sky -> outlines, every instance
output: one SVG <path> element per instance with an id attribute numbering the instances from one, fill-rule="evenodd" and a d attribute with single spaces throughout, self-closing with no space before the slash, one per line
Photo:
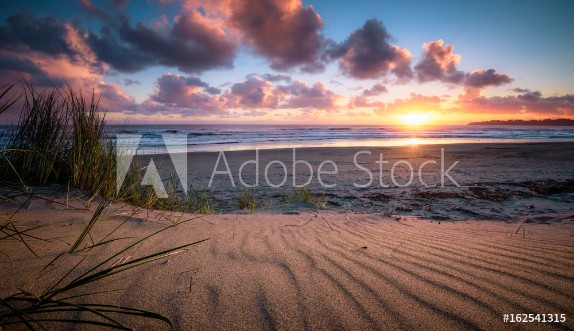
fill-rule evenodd
<path id="1" fill-rule="evenodd" d="M 26 80 L 39 89 L 69 86 L 84 93 L 96 92 L 110 122 L 147 123 L 344 124 L 465 124 L 473 121 L 512 119 L 574 118 L 574 21 L 570 18 L 574 8 L 573 1 L 399 1 L 201 0 L 61 0 L 57 1 L 0 1 L 0 84 Z M 16 116 L 14 112 L 1 120 L 7 123 Z"/>

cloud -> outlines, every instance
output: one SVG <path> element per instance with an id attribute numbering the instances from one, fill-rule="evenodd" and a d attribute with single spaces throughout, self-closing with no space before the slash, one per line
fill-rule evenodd
<path id="1" fill-rule="evenodd" d="M 355 96 L 348 102 L 347 107 L 351 109 L 364 108 L 376 108 L 380 109 L 384 108 L 386 104 L 383 102 L 370 100 L 370 99 L 362 95 L 358 95 L 360 96 Z"/>
<path id="2" fill-rule="evenodd" d="M 414 70 L 418 82 L 423 83 L 433 81 L 438 81 L 453 85 L 462 85 L 463 91 L 458 99 L 473 99 L 478 97 L 485 88 L 493 86 L 498 86 L 510 83 L 514 80 L 507 75 L 500 73 L 493 69 L 481 69 L 466 73 L 457 69 L 457 66 L 460 62 L 461 56 L 454 53 L 454 47 L 451 45 L 445 45 L 443 40 L 441 39 L 423 44 L 424 53 L 420 61 L 415 65 Z M 516 89 L 516 92 L 522 92 L 522 89 Z"/>
<path id="3" fill-rule="evenodd" d="M 306 72 L 316 72 L 324 69 L 320 59 L 321 51 L 325 41 L 321 33 L 323 23 L 321 17 L 317 14 L 312 6 L 304 7 L 301 0 L 245 0 L 233 2 L 230 6 L 230 24 L 237 29 L 243 40 L 247 44 L 258 54 L 267 58 L 271 63 L 271 67 L 278 70 L 287 70 L 299 66 Z"/>
<path id="4" fill-rule="evenodd" d="M 105 26 L 101 29 L 99 34 L 89 33 L 88 42 L 100 60 L 109 64 L 116 70 L 124 72 L 135 72 L 152 66 L 161 65 L 177 68 L 183 72 L 194 73 L 217 68 L 229 68 L 233 66 L 233 62 L 238 45 L 231 40 L 224 30 L 212 24 L 210 20 L 197 11 L 192 11 L 175 17 L 173 26 L 169 26 L 164 30 L 152 28 L 138 22 L 133 28 L 125 16 L 121 16 L 113 20 L 107 21 Z"/>
<path id="5" fill-rule="evenodd" d="M 420 61 L 415 65 L 414 69 L 418 82 L 440 81 L 453 84 L 461 84 L 467 76 L 464 72 L 457 70 L 456 65 L 460 63 L 460 56 L 453 53 L 454 46 L 450 45 L 443 46 L 444 42 L 441 38 L 440 40 L 433 41 L 423 44 L 424 54 Z"/>
<path id="6" fill-rule="evenodd" d="M 514 96 L 477 97 L 472 99 L 460 100 L 459 105 L 460 110 L 464 112 L 479 113 L 514 114 L 520 115 L 529 114 L 550 114 L 560 116 L 570 116 L 574 115 L 574 95 L 569 94 L 560 96 L 543 97 L 541 93 L 537 91 L 530 91 Z"/>
<path id="7" fill-rule="evenodd" d="M 51 56 L 63 54 L 71 57 L 76 55 L 70 44 L 65 40 L 68 33 L 68 25 L 52 17 L 36 17 L 26 13 L 22 13 L 8 17 L 4 25 L 0 27 L 0 49 L 5 50 L 13 50 L 21 52 L 30 51 L 40 52 Z"/>
<path id="8" fill-rule="evenodd" d="M 339 66 L 345 74 L 354 78 L 363 79 L 370 79 L 383 77 L 391 73 L 395 74 L 399 79 L 407 79 L 412 77 L 413 73 L 410 67 L 411 59 L 411 55 L 408 50 L 389 44 L 392 38 L 380 20 L 372 19 L 365 22 L 364 26 L 351 33 L 347 40 L 342 43 L 332 45 L 327 52 L 330 58 L 339 59 Z"/>
<path id="9" fill-rule="evenodd" d="M 326 86 L 321 82 L 316 82 L 312 85 L 309 85 L 303 82 L 297 80 L 287 86 L 281 86 L 277 89 L 288 96 L 288 100 L 282 105 L 282 108 L 312 109 L 329 110 L 333 110 L 337 109 L 337 102 L 340 96 L 334 92 L 326 88 Z"/>
<path id="10" fill-rule="evenodd" d="M 529 91 L 517 96 L 518 99 L 520 99 L 535 102 L 535 101 L 539 101 L 542 97 L 542 96 L 541 92 L 537 91 Z"/>
<path id="11" fill-rule="evenodd" d="M 292 81 L 292 79 L 291 77 L 287 75 L 277 74 L 278 75 L 270 74 L 264 74 L 260 76 L 265 80 L 272 82 L 278 82 L 283 81 L 288 83 Z"/>
<path id="12" fill-rule="evenodd" d="M 508 76 L 504 74 L 499 73 L 493 69 L 484 70 L 483 69 L 473 71 L 464 81 L 464 85 L 469 87 L 482 88 L 488 86 L 498 86 L 510 83 L 514 80 Z"/>
<path id="13" fill-rule="evenodd" d="M 82 8 L 88 13 L 90 17 L 94 17 L 102 19 L 107 19 L 111 16 L 105 11 L 96 6 L 91 0 L 80 0 L 79 2 Z"/>
<path id="14" fill-rule="evenodd" d="M 136 71 L 144 67 L 136 64 L 143 62 L 128 49 L 117 43 L 110 29 L 105 26 L 102 30 L 102 36 L 101 40 L 93 34 L 82 30 L 78 24 L 73 25 L 52 17 L 39 17 L 26 13 L 20 13 L 7 18 L 5 24 L 0 27 L 0 54 L 4 57 L 18 58 L 22 61 L 28 61 L 41 68 L 43 72 L 53 71 L 53 65 L 57 64 L 60 69 L 74 67 L 84 78 L 92 74 L 102 74 L 105 69 L 101 60 L 93 50 L 102 50 L 99 46 L 108 47 L 110 58 L 106 58 L 103 62 L 115 62 L 114 60 L 122 61 L 129 70 L 125 71 Z M 55 77 L 70 79 L 75 77 L 74 72 L 62 70 L 51 77 L 53 81 Z M 148 56 L 143 57 L 149 63 L 154 61 Z M 32 72 L 24 68 L 26 72 Z"/>
<path id="15" fill-rule="evenodd" d="M 23 58 L 23 59 L 11 56 L 2 56 L 0 59 L 0 81 L 12 83 L 20 80 L 23 78 L 36 87 L 61 87 L 65 82 L 58 77 L 54 77 L 48 74 L 38 65 L 29 59 Z"/>
<path id="16" fill-rule="evenodd" d="M 141 82 L 137 80 L 128 79 L 124 79 L 124 81 L 123 79 L 124 85 L 128 86 L 135 85 L 141 85 Z"/>
<path id="17" fill-rule="evenodd" d="M 139 111 L 139 105 L 135 101 L 135 99 L 126 93 L 121 91 L 120 87 L 114 84 L 110 84 L 105 82 L 99 82 L 93 91 L 100 97 L 100 103 L 102 107 L 102 110 L 106 110 L 108 112 L 118 112 L 131 113 Z"/>
<path id="18" fill-rule="evenodd" d="M 227 98 L 226 106 L 233 108 L 283 109 L 299 109 L 332 110 L 337 109 L 337 101 L 342 97 L 330 90 L 321 82 L 315 82 L 312 86 L 298 80 L 286 85 L 274 85 L 279 81 L 272 77 L 269 79 L 264 79 L 265 75 L 261 76 L 249 75 L 243 82 L 233 84 L 229 90 L 224 93 Z"/>
<path id="19" fill-rule="evenodd" d="M 197 77 L 193 76 L 188 77 L 177 74 L 167 73 L 158 78 L 156 82 L 156 90 L 150 97 L 142 103 L 141 108 L 148 114 L 158 113 L 169 114 L 182 114 L 198 116 L 210 115 L 216 113 L 227 113 L 224 109 L 225 99 L 212 95 L 212 89 L 208 84 Z"/>
<path id="20" fill-rule="evenodd" d="M 204 90 L 205 92 L 211 95 L 218 95 L 222 93 L 221 89 L 214 87 L 213 87 L 207 86 L 209 87 L 205 87 Z"/>
<path id="21" fill-rule="evenodd" d="M 13 82 L 24 78 L 36 88 L 61 87 L 66 83 L 71 87 L 88 93 L 92 91 L 102 92 L 101 102 L 102 106 L 109 104 L 111 111 L 116 111 L 121 99 L 124 99 L 122 109 L 134 109 L 126 106 L 134 101 L 114 85 L 103 83 L 102 77 L 105 70 L 104 66 L 98 62 L 96 56 L 86 42 L 84 31 L 78 25 L 74 25 L 49 17 L 37 17 L 25 13 L 11 16 L 7 18 L 5 23 L 0 29 L 0 81 L 4 82 L 8 81 Z"/>
<path id="22" fill-rule="evenodd" d="M 241 108 L 245 107 L 252 108 L 277 108 L 283 95 L 276 92 L 272 83 L 257 76 L 248 76 L 247 79 L 241 82 L 233 84 L 226 95 L 228 99 L 226 104 L 230 107 L 235 108 Z"/>
<path id="23" fill-rule="evenodd" d="M 289 84 L 277 85 L 285 81 L 285 77 L 279 80 L 272 76 L 250 74 L 243 81 L 232 84 L 228 89 L 224 91 L 211 87 L 196 77 L 189 77 L 173 74 L 166 74 L 157 79 L 157 87 L 154 94 L 141 105 L 146 113 L 180 114 L 185 116 L 196 115 L 207 116 L 216 114 L 226 115 L 232 112 L 246 114 L 250 116 L 260 116 L 266 114 L 270 111 L 282 109 L 317 110 L 331 111 L 341 109 L 337 104 L 343 97 L 328 89 L 321 81 L 310 85 L 297 80 Z"/>
<path id="24" fill-rule="evenodd" d="M 379 83 L 378 83 L 374 85 L 369 89 L 365 89 L 362 94 L 363 96 L 368 97 L 377 96 L 388 92 L 387 88 L 383 85 Z"/>
<path id="25" fill-rule="evenodd" d="M 468 75 L 464 81 L 463 86 L 463 93 L 459 98 L 468 99 L 472 99 L 478 97 L 484 88 L 491 86 L 498 86 L 510 83 L 514 80 L 505 74 L 498 73 L 496 70 L 492 69 L 484 70 L 485 69 L 480 69 L 472 72 Z"/>
<path id="26" fill-rule="evenodd" d="M 409 98 L 403 99 L 396 99 L 394 102 L 387 104 L 385 108 L 381 108 L 376 110 L 376 112 L 382 114 L 389 113 L 404 114 L 412 112 L 416 112 L 435 111 L 443 109 L 442 101 L 445 101 L 438 96 L 427 96 L 415 93 L 411 93 Z"/>
<path id="27" fill-rule="evenodd" d="M 167 73 L 158 78 L 156 84 L 156 91 L 151 97 L 152 100 L 159 103 L 176 107 L 206 107 L 214 110 L 217 103 L 212 103 L 207 99 L 211 99 L 211 92 L 214 92 L 208 84 L 197 77 L 193 76 L 186 77 L 178 74 Z"/>

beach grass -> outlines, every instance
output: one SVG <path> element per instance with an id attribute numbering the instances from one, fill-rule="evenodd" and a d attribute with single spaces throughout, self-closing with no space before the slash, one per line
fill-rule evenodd
<path id="1" fill-rule="evenodd" d="M 52 328 L 63 323 L 73 323 L 77 325 L 90 325 L 115 329 L 130 330 L 130 327 L 118 321 L 117 317 L 123 315 L 155 320 L 165 323 L 172 330 L 172 322 L 165 316 L 151 311 L 102 302 L 98 303 L 97 296 L 114 290 L 93 291 L 94 286 L 99 286 L 104 281 L 113 276 L 150 263 L 185 252 L 189 247 L 200 243 L 208 239 L 196 241 L 175 247 L 158 251 L 129 261 L 123 260 L 119 263 L 113 263 L 119 256 L 157 235 L 180 224 L 180 223 L 165 227 L 142 238 L 106 257 L 100 262 L 96 262 L 86 265 L 89 255 L 81 259 L 54 283 L 48 286 L 40 293 L 33 293 L 19 287 L 15 293 L 0 299 L 0 326 L 8 326 L 21 325 L 30 330 Z M 89 231 L 87 226 L 70 251 L 59 254 L 46 265 L 43 270 L 51 266 L 65 255 L 70 253 L 78 246 Z M 91 226 L 101 216 L 106 203 L 101 203 L 90 222 Z M 101 245 L 114 241 L 109 239 Z M 5 240 L 10 237 L 4 236 L 0 240 Z M 192 221 L 192 217 L 182 222 Z"/>
<path id="2" fill-rule="evenodd" d="M 101 109 L 98 97 L 93 93 L 87 98 L 80 92 L 68 87 L 64 89 L 55 88 L 40 90 L 25 82 L 22 94 L 24 101 L 17 125 L 3 137 L 0 156 L 0 176 L 6 182 L 17 180 L 24 189 L 34 185 L 44 186 L 56 183 L 64 187 L 85 191 L 89 195 L 125 202 L 146 208 L 209 214 L 213 213 L 211 198 L 208 193 L 191 190 L 191 194 L 182 194 L 175 182 L 177 176 L 173 174 L 165 180 L 168 193 L 168 198 L 158 198 L 150 187 L 139 185 L 147 169 L 136 160 L 130 168 L 120 190 L 116 190 L 117 155 L 111 138 L 106 130 L 106 111 Z M 15 85 L 0 86 L 0 97 L 4 98 L 0 104 L 0 111 L 6 110 L 16 102 L 17 97 L 8 93 L 15 89 Z"/>
<path id="3" fill-rule="evenodd" d="M 21 211 L 35 198 L 41 198 L 29 187 L 56 184 L 72 189 L 84 191 L 90 196 L 86 204 L 98 195 L 101 199 L 90 219 L 70 248 L 62 252 L 46 265 L 45 269 L 64 256 L 73 256 L 77 251 L 90 248 L 102 247 L 118 239 L 108 239 L 92 245 L 84 244 L 94 226 L 109 214 L 105 212 L 113 201 L 123 201 L 141 207 L 207 214 L 214 213 L 208 193 L 193 190 L 182 199 L 173 179 L 168 179 L 169 197 L 164 199 L 158 198 L 150 187 L 143 187 L 139 185 L 146 168 L 137 165 L 131 168 L 121 189 L 116 193 L 116 158 L 114 146 L 105 129 L 105 111 L 101 111 L 98 99 L 93 93 L 89 99 L 69 87 L 65 90 L 54 88 L 39 91 L 25 81 L 22 94 L 14 93 L 16 84 L 0 86 L 0 114 L 15 105 L 20 98 L 24 100 L 17 125 L 2 137 L 0 149 L 0 176 L 6 189 L 1 200 L 14 201 L 25 196 L 24 201 L 0 225 L 0 242 L 19 242 L 40 259 L 33 247 L 38 247 L 38 242 L 48 241 L 31 233 L 41 225 L 22 230 L 15 224 L 14 216 Z M 70 323 L 128 330 L 132 329 L 116 320 L 119 315 L 132 316 L 160 321 L 172 328 L 171 322 L 167 317 L 154 312 L 102 302 L 97 304 L 97 295 L 110 291 L 91 292 L 91 288 L 112 276 L 173 255 L 185 252 L 187 248 L 205 240 L 196 241 L 160 251 L 129 261 L 111 263 L 120 255 L 166 230 L 196 218 L 176 222 L 121 249 L 100 261 L 88 258 L 98 255 L 87 255 L 71 268 L 56 282 L 41 293 L 33 293 L 17 287 L 14 294 L 0 298 L 0 328 L 18 325 L 30 330 L 51 328 L 62 323 Z M 116 230 L 116 226 L 104 239 L 109 238 Z M 10 187 L 20 187 L 20 192 Z M 135 212 L 123 222 L 134 216 Z"/>
<path id="4" fill-rule="evenodd" d="M 300 201 L 314 205 L 317 208 L 324 208 L 326 203 L 326 202 L 323 196 L 320 196 L 311 192 L 307 186 L 301 187 L 286 193 L 282 198 L 283 203 L 292 203 Z"/>
<path id="5" fill-rule="evenodd" d="M 244 188 L 241 192 L 238 202 L 240 211 L 241 210 L 248 210 L 252 213 L 256 210 L 257 206 L 257 200 L 253 188 Z"/>

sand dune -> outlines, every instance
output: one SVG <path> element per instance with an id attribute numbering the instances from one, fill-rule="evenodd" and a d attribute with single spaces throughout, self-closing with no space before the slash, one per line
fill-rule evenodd
<path id="1" fill-rule="evenodd" d="M 484 221 L 440 222 L 407 217 L 397 220 L 376 214 L 359 214 L 331 211 L 302 210 L 299 214 L 285 215 L 274 209 L 245 215 L 232 214 L 208 216 L 182 224 L 135 249 L 128 257 L 133 259 L 157 249 L 205 238 L 210 240 L 166 261 L 156 263 L 101 285 L 105 289 L 120 288 L 125 290 L 100 296 L 98 300 L 159 311 L 171 318 L 177 329 L 219 330 L 288 329 L 532 329 L 574 329 L 574 214 L 547 215 L 505 223 Z M 34 202 L 30 208 L 19 214 L 20 226 L 30 226 L 38 215 L 50 222 L 48 234 L 60 239 L 38 250 L 43 262 L 16 245 L 0 247 L 9 258 L 3 258 L 0 277 L 6 280 L 1 287 L 2 295 L 15 286 L 38 289 L 44 285 L 35 281 L 38 268 L 74 239 L 73 235 L 89 217 L 89 211 L 69 210 L 43 202 Z M 156 214 L 140 213 L 141 218 L 131 218 L 114 236 L 140 237 L 170 223 Z M 566 313 L 566 323 L 503 323 L 503 313 Z M 126 217 L 115 217 L 99 224 L 93 231 L 94 240 L 102 237 Z M 85 253 L 96 259 L 123 245 L 118 242 L 101 248 L 99 252 Z M 51 273 L 58 275 L 72 263 L 74 257 L 60 262 Z M 155 329 L 144 320 L 128 321 L 137 328 Z M 18 265 L 29 265 L 25 270 L 14 268 Z M 13 207 L 2 206 L 4 214 Z"/>

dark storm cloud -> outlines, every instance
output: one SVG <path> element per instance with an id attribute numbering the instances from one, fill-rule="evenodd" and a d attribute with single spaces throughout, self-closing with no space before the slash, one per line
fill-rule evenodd
<path id="1" fill-rule="evenodd" d="M 372 19 L 365 22 L 364 26 L 354 31 L 343 43 L 332 45 L 328 51 L 328 56 L 335 59 L 339 59 L 339 64 L 344 73 L 352 77 L 362 79 L 377 78 L 385 76 L 391 72 L 399 78 L 403 79 L 412 77 L 413 73 L 410 67 L 411 57 L 409 51 L 390 44 L 392 38 L 383 25 L 382 22 L 376 19 Z"/>

